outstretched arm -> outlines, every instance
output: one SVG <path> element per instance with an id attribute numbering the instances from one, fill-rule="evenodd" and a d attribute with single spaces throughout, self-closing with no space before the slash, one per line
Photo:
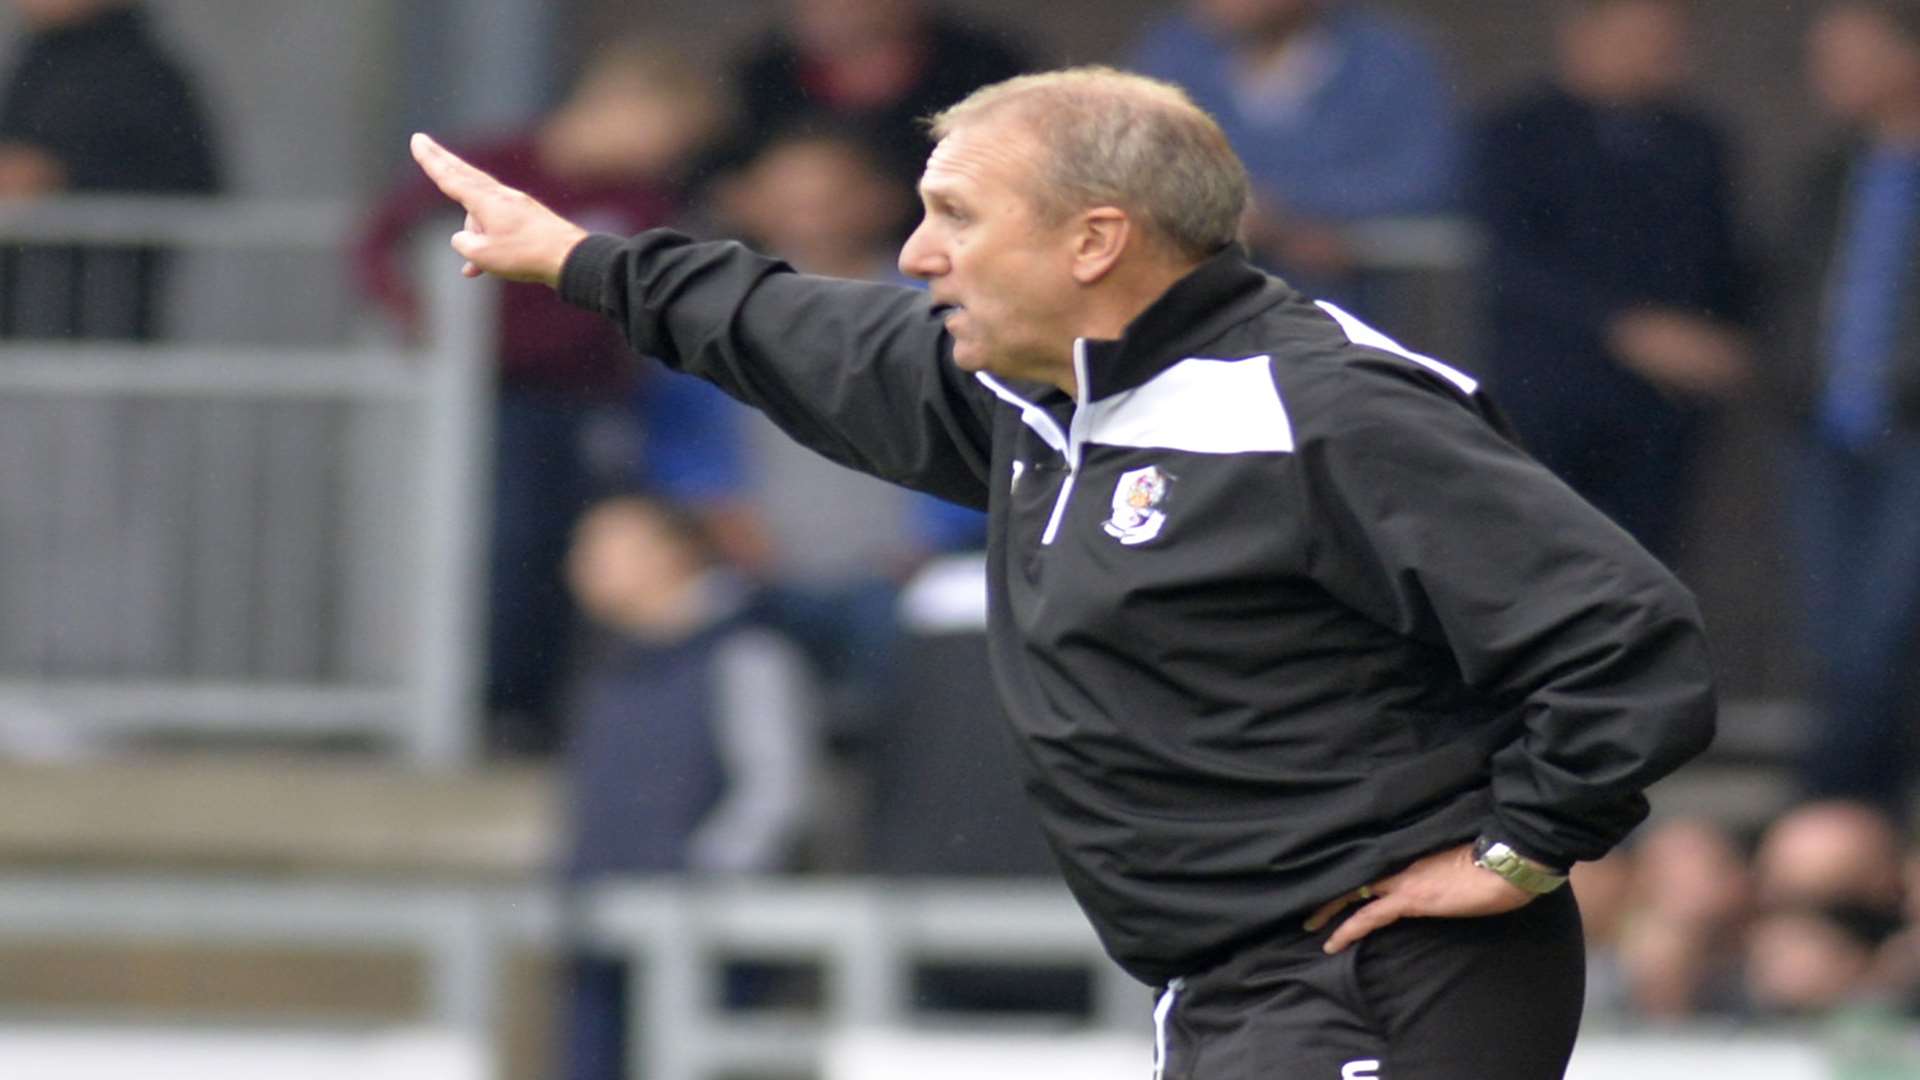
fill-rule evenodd
<path id="1" fill-rule="evenodd" d="M 629 239 L 593 235 L 417 133 L 410 148 L 433 184 L 467 211 L 466 226 L 452 236 L 452 247 L 467 260 L 462 272 L 558 287 L 563 298 L 614 319 L 637 352 L 708 381 L 762 412 L 801 443 L 840 464 L 977 509 L 986 507 L 992 395 L 954 366 L 937 311 L 919 289 L 807 276 L 734 243 L 698 243 L 661 229 Z"/>
<path id="2" fill-rule="evenodd" d="M 524 193 L 501 183 L 492 176 L 461 159 L 424 134 L 416 132 L 409 143 L 414 159 L 438 188 L 467 212 L 464 227 L 450 238 L 453 249 L 467 260 L 461 272 L 471 278 L 488 272 L 511 281 L 532 282 L 557 288 L 567 256 L 588 233 Z"/>

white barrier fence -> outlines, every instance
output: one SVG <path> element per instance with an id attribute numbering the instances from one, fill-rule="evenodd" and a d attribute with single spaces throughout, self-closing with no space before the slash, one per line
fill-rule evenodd
<path id="1" fill-rule="evenodd" d="M 340 1032 L 223 1030 L 197 1031 L 0 1026 L 0 1076 L 25 1080 L 128 1080 L 341 1080 L 487 1080 L 486 1049 L 451 1035 L 429 1031 Z"/>
<path id="2" fill-rule="evenodd" d="M 13 755 L 52 753 L 107 733 L 212 732 L 260 737 L 367 736 L 435 765 L 467 759 L 473 740 L 475 639 L 492 332 L 491 290 L 460 279 L 447 263 L 429 282 L 429 329 L 418 348 L 340 341 L 351 322 L 344 248 L 352 237 L 353 215 L 331 205 L 95 198 L 0 204 L 0 252 L 150 248 L 168 256 L 163 322 L 196 341 L 20 340 L 0 341 L 0 566 L 0 744 Z M 303 321 L 325 344 L 282 342 Z"/>
<path id="3" fill-rule="evenodd" d="M 405 946 L 428 961 L 428 1004 L 424 1030 L 368 1031 L 332 1044 L 339 1059 L 389 1060 L 380 1054 L 441 1053 L 453 1068 L 479 1054 L 479 1071 L 420 1075 L 495 1077 L 504 950 L 529 943 L 555 947 L 566 937 L 630 961 L 633 984 L 633 1076 L 647 1080 L 710 1080 L 719 1076 L 812 1074 L 827 1080 L 877 1080 L 992 1075 L 998 1080 L 1066 1080 L 1077 1075 L 1146 1075 L 1149 993 L 1106 961 L 1082 916 L 1062 889 L 1038 883 L 768 882 L 719 885 L 634 883 L 603 887 L 564 904 L 552 890 L 534 887 L 473 887 L 0 875 L 0 940 L 293 946 Z M 1811 1080 L 1828 1075 L 1818 1043 L 1779 1035 L 1709 1036 L 1682 1032 L 1646 1036 L 1600 1033 L 1582 1041 L 1571 1080 L 1652 1080 L 1739 1075 L 1745 1080 Z M 955 961 L 1012 969 L 1071 966 L 1086 970 L 1096 988 L 1094 1014 L 1082 1022 L 968 1018 L 962 1032 L 951 1018 L 916 1013 L 907 987 L 916 965 Z M 823 1003 L 817 1013 L 764 1015 L 723 1007 L 717 988 L 723 962 L 745 959 L 786 961 L 817 968 L 823 974 Z M 86 1041 L 79 1028 L 23 1027 L 0 1024 L 0 1076 L 31 1075 L 7 1067 L 59 1039 Z M 243 1040 L 230 1046 L 182 1043 L 178 1053 L 212 1062 L 258 1046 Z M 98 1054 L 126 1044 L 127 1033 L 103 1029 Z M 6 1037 L 9 1030 L 40 1034 L 42 1041 Z M 259 1036 L 257 1017 L 237 1034 Z"/>

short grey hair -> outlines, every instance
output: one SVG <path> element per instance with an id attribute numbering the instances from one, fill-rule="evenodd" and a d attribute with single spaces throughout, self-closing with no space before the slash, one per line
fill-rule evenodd
<path id="1" fill-rule="evenodd" d="M 1086 66 L 1017 77 L 981 88 L 927 121 L 935 140 L 988 117 L 1011 113 L 1026 125 L 1043 155 L 1035 204 L 1044 217 L 1057 222 L 1090 207 L 1115 205 L 1143 223 L 1153 236 L 1187 258 L 1199 260 L 1225 249 L 1236 240 L 1251 193 L 1246 171 L 1217 122 L 1173 84 L 1103 66 Z"/>

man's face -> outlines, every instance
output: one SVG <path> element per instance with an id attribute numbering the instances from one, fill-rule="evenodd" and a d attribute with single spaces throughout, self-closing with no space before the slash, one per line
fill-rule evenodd
<path id="1" fill-rule="evenodd" d="M 878 170 L 858 147 L 823 138 L 793 140 L 765 150 L 746 173 L 746 193 L 755 235 L 774 253 L 814 272 L 829 272 L 810 266 L 810 258 L 872 262 L 876 253 L 889 251 L 908 207 L 896 182 Z"/>
<path id="2" fill-rule="evenodd" d="M 12 5 L 24 20 L 35 26 L 51 27 L 86 17 L 124 0 L 12 0 Z"/>
<path id="3" fill-rule="evenodd" d="M 810 55 L 838 56 L 853 51 L 875 39 L 895 39 L 912 33 L 925 15 L 918 0 L 792 0 L 790 25 L 804 52 Z"/>
<path id="4" fill-rule="evenodd" d="M 1880 14 L 1864 8 L 1841 5 L 1824 14 L 1814 25 L 1808 37 L 1808 70 L 1813 87 L 1832 112 L 1847 121 L 1867 120 L 1920 85 L 1920 51 Z"/>
<path id="5" fill-rule="evenodd" d="M 1583 73 L 1586 85 L 1611 99 L 1628 102 L 1655 101 L 1679 89 L 1688 74 L 1689 28 L 1683 7 L 1669 0 L 1611 0 L 1573 18 L 1562 32 L 1563 65 Z"/>
<path id="6" fill-rule="evenodd" d="M 1229 36 L 1263 37 L 1292 30 L 1317 13 L 1323 0 L 1193 0 L 1192 9 L 1200 21 Z"/>
<path id="7" fill-rule="evenodd" d="M 927 281 L 935 303 L 953 305 L 946 319 L 956 364 L 963 369 L 1047 381 L 1070 360 L 1081 288 L 1073 275 L 1074 221 L 1050 223 L 1037 211 L 1034 196 L 1043 151 L 1017 120 L 989 117 L 960 127 L 941 140 L 931 155 L 919 188 L 926 215 L 900 252 L 901 272 Z"/>

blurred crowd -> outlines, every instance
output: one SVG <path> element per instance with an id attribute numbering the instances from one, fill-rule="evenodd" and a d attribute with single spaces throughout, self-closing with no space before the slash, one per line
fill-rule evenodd
<path id="1" fill-rule="evenodd" d="M 1779 484 L 1800 577 L 1780 591 L 1799 605 L 1811 720 L 1798 761 L 1804 804 L 1750 839 L 1708 821 L 1660 821 L 1622 853 L 1576 872 L 1594 943 L 1597 1014 L 1659 1018 L 1800 1015 L 1859 998 L 1920 1010 L 1920 870 L 1908 841 L 1916 718 L 1913 642 L 1920 601 L 1920 0 L 1822 0 L 1804 41 L 1807 90 L 1832 115 L 1832 149 L 1807 167 L 1790 247 L 1765 251 L 1742 225 L 1735 134 L 1692 87 L 1689 5 L 1682 0 L 1556 0 L 1538 9 L 1553 24 L 1554 60 L 1540 81 L 1475 107 L 1456 98 L 1450 64 L 1424 28 L 1363 0 L 1169 0 L 1116 63 L 1179 83 L 1218 118 L 1249 168 L 1258 197 L 1243 234 L 1255 258 L 1309 292 L 1368 313 L 1383 301 L 1364 227 L 1444 214 L 1470 218 L 1485 242 L 1474 286 L 1482 351 L 1453 360 L 1485 377 L 1532 452 L 1656 553 L 1683 565 L 1701 447 L 1732 402 L 1761 402 L 1777 416 L 1789 472 Z M 562 762 L 576 800 L 568 880 L 620 873 L 872 868 L 895 830 L 928 829 L 904 844 L 916 871 L 1043 870 L 1045 854 L 1003 836 L 1019 805 L 988 726 L 950 735 L 994 707 L 973 653 L 900 617 L 919 587 L 935 592 L 985 539 L 978 514 L 916 500 L 883 555 L 832 581 L 782 577 L 784 530 L 770 521 L 748 418 L 717 391 L 630 356 L 609 325 L 533 286 L 508 286 L 499 311 L 486 689 L 488 751 Z M 584 61 L 563 101 L 519 131 L 455 134 L 453 149 L 592 229 L 625 233 L 662 225 L 744 239 L 810 272 L 906 283 L 893 258 L 919 207 L 913 183 L 929 146 L 918 120 L 976 87 L 1049 62 L 1028 40 L 927 0 L 787 0 L 763 36 L 740 44 L 724 79 L 648 42 L 605 42 Z M 11 0 L 31 29 L 0 100 L 0 198 L 97 191 L 212 192 L 217 181 L 209 137 L 189 161 L 140 140 L 204 128 L 191 86 L 130 0 Z M 360 281 L 399 334 L 419 333 L 417 289 L 402 254 L 448 208 L 418 176 L 407 176 L 371 206 L 355 259 Z M 18 334 L 48 276 L 15 268 L 60 251 L 7 249 L 0 262 L 0 331 Z M 612 984 L 587 972 L 583 1047 L 613 1024 Z M 159 257 L 144 251 L 119 280 L 127 306 L 144 311 Z M 148 336 L 138 314 L 114 330 L 54 326 L 52 335 Z M 152 88 L 102 98 L 103 67 Z M 958 803 L 942 780 L 987 759 Z M 819 809 L 823 789 L 856 808 L 837 820 Z"/>
<path id="2" fill-rule="evenodd" d="M 1574 880 L 1590 942 L 1589 1019 L 1596 1024 L 1810 1020 L 1845 1014 L 1911 1018 L 1920 1014 L 1920 853 L 1905 842 L 1903 826 L 1878 808 L 1853 801 L 1821 800 L 1801 804 L 1746 838 L 1709 819 L 1677 818 L 1654 823 L 1605 859 L 1576 867 Z"/>

